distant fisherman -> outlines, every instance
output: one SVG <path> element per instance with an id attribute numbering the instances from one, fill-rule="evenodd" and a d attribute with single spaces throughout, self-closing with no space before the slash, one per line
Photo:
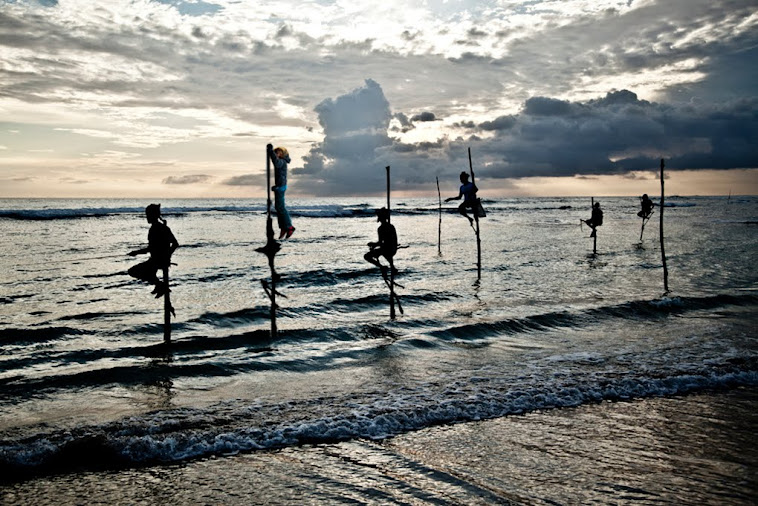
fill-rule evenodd
<path id="1" fill-rule="evenodd" d="M 477 213 L 478 202 L 477 197 L 478 188 L 476 186 L 473 182 L 469 182 L 469 174 L 463 170 L 460 174 L 461 187 L 460 187 L 458 196 L 446 198 L 445 202 L 456 200 L 463 198 L 463 202 L 458 206 L 459 213 L 468 219 L 469 223 L 473 225 L 474 219 L 467 214 L 466 210 L 470 209 L 473 213 Z"/>
<path id="2" fill-rule="evenodd" d="M 603 225 L 603 212 L 600 207 L 600 203 L 595 201 L 592 211 L 591 218 L 588 220 L 583 220 L 592 230 L 590 237 L 596 237 L 596 227 Z"/>
<path id="3" fill-rule="evenodd" d="M 643 194 L 640 201 L 641 207 L 641 211 L 636 214 L 643 219 L 647 219 L 652 214 L 653 208 L 656 204 L 652 202 L 649 198 L 647 194 Z"/>
<path id="4" fill-rule="evenodd" d="M 381 208 L 376 211 L 377 219 L 381 224 L 378 229 L 378 242 L 368 242 L 369 249 L 371 250 L 364 255 L 365 260 L 381 269 L 383 275 L 386 275 L 388 267 L 381 264 L 379 257 L 384 256 L 392 270 L 393 274 L 397 272 L 394 266 L 393 260 L 398 248 L 398 241 L 395 227 L 389 223 L 389 212 L 387 208 Z"/>
<path id="5" fill-rule="evenodd" d="M 149 204 L 145 210 L 146 219 L 151 225 L 148 235 L 148 246 L 128 253 L 129 257 L 141 254 L 150 253 L 150 258 L 146 261 L 130 268 L 127 273 L 135 278 L 155 285 L 154 293 L 158 299 L 170 290 L 165 282 L 158 279 L 156 270 L 166 268 L 170 265 L 171 255 L 179 245 L 175 237 L 161 215 L 160 204 Z"/>
<path id="6" fill-rule="evenodd" d="M 275 169 L 275 184 L 272 189 L 275 194 L 275 207 L 277 215 L 277 219 L 280 230 L 279 239 L 288 238 L 293 234 L 295 228 L 292 224 L 291 218 L 285 204 L 285 192 L 287 189 L 287 164 L 291 161 L 287 149 L 283 147 L 273 148 L 272 144 L 267 144 L 267 153 L 273 164 Z"/>

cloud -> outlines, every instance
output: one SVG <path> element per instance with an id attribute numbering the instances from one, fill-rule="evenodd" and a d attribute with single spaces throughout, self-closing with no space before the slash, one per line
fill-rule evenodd
<path id="1" fill-rule="evenodd" d="M 167 177 L 162 180 L 162 184 L 175 185 L 185 185 L 203 183 L 209 182 L 213 177 L 209 175 L 199 174 L 193 174 L 195 175 L 171 176 Z"/>
<path id="2" fill-rule="evenodd" d="M 265 178 L 259 174 L 243 174 L 245 175 L 234 176 L 222 181 L 222 185 L 233 186 L 257 186 L 265 183 Z"/>
<path id="3" fill-rule="evenodd" d="M 435 114 L 430 112 L 422 112 L 422 113 L 412 116 L 411 119 L 412 122 L 426 122 L 435 121 L 436 119 Z"/>
<path id="4" fill-rule="evenodd" d="M 291 170 L 298 178 L 294 186 L 301 191 L 329 195 L 380 193 L 384 190 L 384 166 L 392 165 L 395 182 L 405 190 L 422 189 L 438 175 L 452 179 L 467 163 L 467 148 L 472 149 L 476 173 L 485 188 L 487 180 L 560 176 L 591 177 L 616 174 L 639 178 L 658 167 L 660 158 L 665 158 L 669 169 L 721 169 L 758 167 L 758 98 L 697 107 L 656 103 L 640 99 L 630 90 L 613 90 L 601 98 L 585 101 L 570 101 L 547 97 L 533 97 L 525 101 L 520 112 L 477 123 L 466 123 L 470 136 L 452 139 L 443 136 L 435 141 L 405 142 L 386 136 L 390 119 L 407 120 L 404 115 L 392 112 L 380 85 L 368 79 L 364 86 L 337 98 L 324 100 L 316 108 L 325 136 L 323 142 L 315 143 L 305 158 L 303 167 Z"/>
<path id="5" fill-rule="evenodd" d="M 304 159 L 304 165 L 300 170 L 294 169 L 292 174 L 309 174 L 311 178 L 302 178 L 301 188 L 319 194 L 345 194 L 370 191 L 372 186 L 381 180 L 381 174 L 375 174 L 367 168 L 377 159 L 380 148 L 393 144 L 387 132 L 392 116 L 388 102 L 379 84 L 371 79 L 367 79 L 364 86 L 334 99 L 325 99 L 314 108 L 324 133 L 323 141 L 314 145 Z"/>
<path id="6" fill-rule="evenodd" d="M 73 165 L 87 160 L 85 153 L 127 149 L 145 160 L 172 160 L 186 168 L 200 156 L 206 164 L 190 170 L 205 174 L 220 166 L 248 171 L 242 160 L 253 145 L 263 145 L 271 138 L 281 139 L 295 156 L 293 189 L 328 194 L 381 191 L 384 165 L 393 166 L 393 179 L 405 190 L 421 189 L 434 175 L 454 176 L 467 165 L 466 148 L 471 146 L 482 178 L 504 180 L 532 175 L 617 174 L 656 165 L 657 156 L 667 156 L 670 168 L 754 166 L 755 85 L 758 74 L 758 20 L 754 0 L 568 0 L 564 2 L 403 2 L 396 0 L 346 9 L 332 2 L 281 2 L 276 9 L 256 8 L 235 0 L 84 1 L 27 0 L 3 3 L 0 15 L 0 107 L 21 134 L 12 140 L 0 137 L 0 143 L 19 153 L 42 125 L 64 129 L 73 135 L 45 137 L 45 145 Z M 26 171 L 45 170 L 50 153 L 25 151 Z M 123 167 L 103 159 L 102 167 L 116 176 Z M 152 173 L 153 182 L 174 177 L 168 169 Z"/>
<path id="7" fill-rule="evenodd" d="M 748 99 L 699 107 L 654 103 L 639 99 L 630 90 L 610 91 L 604 98 L 580 102 L 573 102 L 545 97 L 535 97 L 526 101 L 520 114 L 508 118 L 483 123 L 478 127 L 483 131 L 494 131 L 495 138 L 481 139 L 473 143 L 486 165 L 481 176 L 497 178 L 540 176 L 563 176 L 579 174 L 621 174 L 655 168 L 660 158 L 666 158 L 669 169 L 721 169 L 758 167 L 758 151 L 754 147 L 758 142 L 758 99 Z M 504 128 L 495 128 L 494 123 L 502 122 Z"/>

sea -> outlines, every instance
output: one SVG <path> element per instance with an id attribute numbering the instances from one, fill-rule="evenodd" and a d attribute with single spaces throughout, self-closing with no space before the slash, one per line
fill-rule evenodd
<path id="1" fill-rule="evenodd" d="M 277 333 L 272 336 L 269 299 L 261 282 L 271 279 L 266 257 L 255 250 L 266 243 L 266 202 L 260 199 L 0 199 L 0 504 L 753 504 L 758 496 L 758 196 L 668 197 L 642 230 L 638 197 L 598 197 L 605 217 L 595 239 L 589 237 L 590 197 L 483 199 L 487 216 L 479 219 L 480 255 L 474 229 L 452 204 L 441 204 L 436 195 L 428 198 L 393 198 L 390 205 L 400 244 L 395 260 L 398 304 L 392 318 L 389 291 L 380 271 L 362 258 L 377 235 L 376 208 L 388 205 L 384 198 L 287 199 L 296 230 L 277 253 Z M 126 254 L 147 244 L 146 204 L 157 202 L 179 243 L 170 272 L 172 316 L 170 342 L 164 342 L 164 303 L 151 294 L 151 287 L 127 276 L 127 268 L 145 259 Z M 668 290 L 664 284 L 661 234 L 664 238 Z"/>

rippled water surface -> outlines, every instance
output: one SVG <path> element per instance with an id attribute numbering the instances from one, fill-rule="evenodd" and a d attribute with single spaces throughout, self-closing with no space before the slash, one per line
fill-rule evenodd
<path id="1" fill-rule="evenodd" d="M 637 198 L 601 198 L 606 223 L 598 231 L 597 256 L 580 218 L 589 218 L 589 199 L 505 199 L 485 202 L 489 215 L 481 221 L 483 267 L 481 285 L 476 282 L 476 242 L 467 221 L 447 208 L 443 214 L 442 255 L 438 255 L 438 202 L 420 199 L 393 202 L 393 221 L 403 247 L 396 256 L 403 314 L 390 321 L 388 292 L 377 270 L 363 261 L 367 241 L 375 240 L 377 224 L 372 212 L 383 200 L 292 202 L 296 231 L 275 259 L 282 274 L 278 338 L 269 337 L 268 303 L 259 281 L 269 275 L 264 257 L 253 250 L 264 243 L 265 214 L 261 201 L 170 200 L 162 202 L 164 213 L 181 246 L 174 256 L 172 300 L 177 312 L 170 347 L 163 346 L 162 303 L 124 273 L 137 260 L 125 253 L 145 244 L 148 228 L 140 201 L 0 200 L 0 272 L 0 467 L 18 477 L 57 469 L 86 449 L 83 467 L 143 465 L 333 441 L 377 440 L 442 424 L 513 417 L 548 409 L 593 405 L 599 402 L 750 388 L 758 383 L 756 342 L 758 197 L 720 198 L 667 198 L 665 226 L 670 292 L 664 293 L 656 213 L 641 243 Z"/>

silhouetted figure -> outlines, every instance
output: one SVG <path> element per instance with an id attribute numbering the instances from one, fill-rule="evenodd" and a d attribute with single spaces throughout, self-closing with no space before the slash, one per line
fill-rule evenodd
<path id="1" fill-rule="evenodd" d="M 163 218 L 161 218 L 160 204 L 150 204 L 145 208 L 146 219 L 151 225 L 148 235 L 148 247 L 128 252 L 130 256 L 149 253 L 151 257 L 146 261 L 132 267 L 128 270 L 128 274 L 138 279 L 155 285 L 153 292 L 158 299 L 170 291 L 165 281 L 160 281 L 157 276 L 157 270 L 169 267 L 172 254 L 179 245 L 173 234 Z"/>
<path id="2" fill-rule="evenodd" d="M 393 259 L 398 247 L 398 243 L 396 231 L 394 226 L 388 222 L 389 218 L 389 212 L 387 208 L 382 208 L 376 211 L 377 219 L 381 224 L 378 229 L 378 242 L 368 242 L 370 251 L 363 256 L 365 260 L 381 269 L 383 275 L 386 275 L 388 267 L 381 264 L 378 257 L 384 256 L 392 270 L 393 274 L 397 272 L 394 266 Z"/>
<path id="3" fill-rule="evenodd" d="M 583 220 L 592 230 L 590 237 L 596 237 L 596 227 L 603 225 L 603 212 L 600 208 L 600 203 L 595 201 L 592 211 L 591 218 L 588 220 Z"/>
<path id="4" fill-rule="evenodd" d="M 287 164 L 291 161 L 287 149 L 283 147 L 273 148 L 272 144 L 267 144 L 267 153 L 271 160 L 274 166 L 275 180 L 275 184 L 272 188 L 275 195 L 275 207 L 277 215 L 277 219 L 280 230 L 279 239 L 288 238 L 293 234 L 295 228 L 292 224 L 291 218 L 285 204 L 285 192 L 287 189 Z"/>
<path id="5" fill-rule="evenodd" d="M 643 194 L 640 201 L 641 207 L 641 211 L 636 214 L 643 219 L 648 219 L 653 212 L 653 208 L 656 204 L 650 200 L 647 194 Z"/>
<path id="6" fill-rule="evenodd" d="M 470 224 L 473 224 L 474 219 L 467 214 L 466 210 L 470 209 L 473 213 L 477 214 L 478 202 L 477 196 L 478 189 L 475 184 L 469 181 L 469 174 L 464 171 L 460 173 L 460 180 L 462 184 L 460 187 L 458 196 L 446 198 L 445 202 L 456 200 L 463 198 L 463 202 L 458 206 L 459 213 L 468 219 Z"/>

